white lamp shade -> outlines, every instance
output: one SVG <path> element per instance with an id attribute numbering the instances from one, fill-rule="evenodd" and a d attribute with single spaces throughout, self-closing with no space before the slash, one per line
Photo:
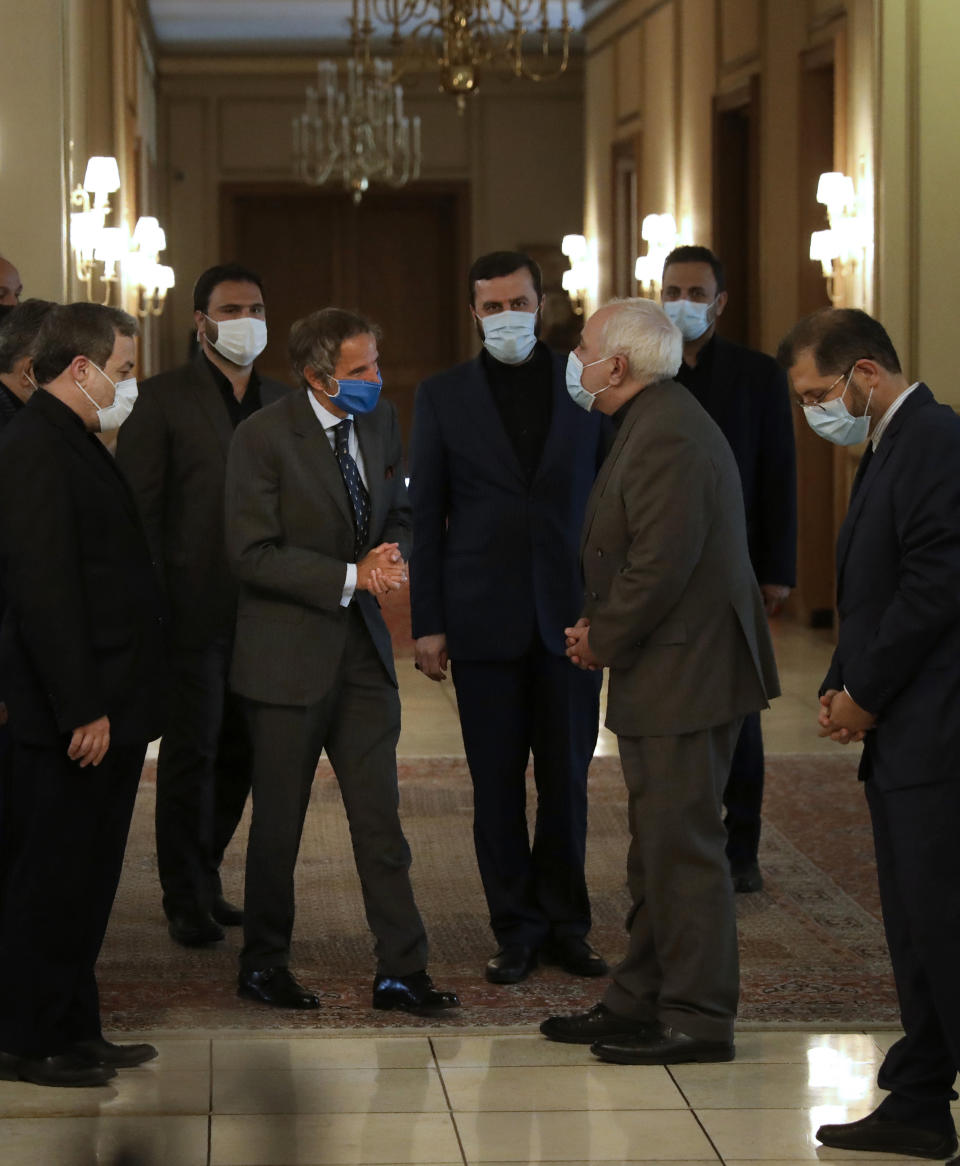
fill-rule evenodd
<path id="1" fill-rule="evenodd" d="M 97 237 L 94 255 L 95 259 L 108 263 L 116 262 L 122 259 L 128 250 L 126 231 L 120 227 L 102 228 Z"/>
<path id="2" fill-rule="evenodd" d="M 165 292 L 175 286 L 175 275 L 174 270 L 171 266 L 165 265 L 158 265 L 156 274 L 157 280 L 157 287 L 160 292 Z"/>
<path id="3" fill-rule="evenodd" d="M 155 256 L 166 247 L 165 233 L 155 216 L 143 216 L 138 219 L 132 238 L 133 245 L 142 252 Z"/>
<path id="4" fill-rule="evenodd" d="M 562 289 L 568 293 L 574 293 L 578 290 L 576 284 L 576 273 L 572 268 L 562 272 Z"/>
<path id="5" fill-rule="evenodd" d="M 817 194 L 817 201 L 829 207 L 841 208 L 853 205 L 855 198 L 854 186 L 852 178 L 840 172 L 824 172 L 819 178 Z"/>
<path id="6" fill-rule="evenodd" d="M 120 180 L 117 160 L 111 156 L 92 156 L 88 161 L 83 184 L 84 188 L 91 193 L 104 194 L 115 192 L 120 188 Z"/>
<path id="7" fill-rule="evenodd" d="M 569 234 L 564 236 L 561 247 L 562 253 L 570 259 L 572 263 L 577 263 L 585 259 L 587 255 L 587 241 L 584 235 L 578 234 Z"/>
<path id="8" fill-rule="evenodd" d="M 809 259 L 823 262 L 827 262 L 839 257 L 839 243 L 833 230 L 823 230 L 811 233 Z"/>
<path id="9" fill-rule="evenodd" d="M 656 239 L 659 228 L 659 215 L 655 214 L 648 214 L 643 218 L 641 228 L 641 237 L 644 241 L 651 242 Z"/>
<path id="10" fill-rule="evenodd" d="M 102 216 L 94 211 L 70 213 L 70 237 L 72 247 L 83 256 L 92 257 L 96 244 L 102 221 Z"/>

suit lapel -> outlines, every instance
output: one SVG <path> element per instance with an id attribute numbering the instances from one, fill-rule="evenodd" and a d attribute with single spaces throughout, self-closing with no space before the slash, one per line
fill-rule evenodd
<path id="1" fill-rule="evenodd" d="M 486 377 L 479 355 L 469 366 L 468 374 L 460 389 L 464 429 L 471 433 L 475 442 L 488 452 L 490 462 L 500 465 L 506 474 L 520 483 L 526 491 L 527 481 L 502 421 Z"/>
<path id="2" fill-rule="evenodd" d="M 194 360 L 192 365 L 193 383 L 201 411 L 216 434 L 225 462 L 233 434 L 233 426 L 221 393 L 208 368 L 206 358 L 201 352 Z"/>
<path id="3" fill-rule="evenodd" d="M 384 526 L 386 502 L 386 495 L 383 477 L 386 465 L 386 453 L 379 412 L 375 411 L 371 413 L 355 415 L 354 420 L 360 451 L 362 455 L 368 493 L 370 501 L 370 519 L 368 531 L 368 544 Z M 395 467 L 394 472 L 399 472 L 400 467 Z"/>
<path id="4" fill-rule="evenodd" d="M 581 410 L 571 402 L 566 390 L 565 379 L 565 360 L 557 354 L 551 352 L 552 368 L 552 403 L 550 423 L 538 466 L 534 477 L 534 481 L 541 477 L 558 458 L 562 458 L 567 450 L 571 449 L 579 436 L 576 432 L 577 425 L 582 426 Z"/>
<path id="5" fill-rule="evenodd" d="M 641 391 L 632 401 L 611 448 L 600 469 L 588 499 L 580 547 L 581 558 L 589 536 L 599 501 L 603 495 L 610 477 L 631 432 L 638 420 L 648 408 L 656 385 Z"/>
<path id="6" fill-rule="evenodd" d="M 921 383 L 900 407 L 882 436 L 880 444 L 864 471 L 850 502 L 849 509 L 839 532 L 837 544 L 837 567 L 838 583 L 841 578 L 855 527 L 861 515 L 872 484 L 877 480 L 895 447 L 901 433 L 915 411 L 933 399 L 929 389 Z"/>
<path id="7" fill-rule="evenodd" d="M 317 481 L 324 491 L 334 499 L 344 518 L 353 529 L 354 518 L 352 508 L 338 463 L 326 432 L 306 396 L 306 390 L 300 389 L 291 394 L 291 406 L 294 432 L 303 440 L 307 457 L 315 472 Z"/>

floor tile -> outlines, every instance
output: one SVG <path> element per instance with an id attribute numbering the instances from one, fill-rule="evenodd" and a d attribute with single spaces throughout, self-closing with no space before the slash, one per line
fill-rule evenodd
<path id="1" fill-rule="evenodd" d="M 396 1069 L 349 1069 L 333 1068 L 285 1071 L 256 1069 L 218 1070 L 214 1078 L 213 1111 L 217 1114 L 424 1113 L 429 1112 L 447 1113 L 448 1107 L 436 1068 Z"/>
<path id="2" fill-rule="evenodd" d="M 638 1110 L 660 1110 L 685 1108 L 683 1097 L 662 1067 L 624 1067 L 604 1065 L 545 1067 L 444 1067 L 441 1073 L 453 1111 Z"/>
<path id="3" fill-rule="evenodd" d="M 822 1048 L 831 1050 L 856 1063 L 874 1063 L 878 1067 L 884 1056 L 871 1038 L 862 1033 L 850 1033 L 828 1034 L 804 1031 L 782 1031 L 738 1030 L 736 1034 L 736 1063 L 809 1063 L 809 1050 Z"/>
<path id="4" fill-rule="evenodd" d="M 833 1160 L 856 1162 L 857 1166 L 929 1166 L 930 1159 L 921 1159 L 905 1158 L 895 1155 L 886 1155 L 882 1158 L 867 1158 L 860 1154 L 849 1154 L 843 1157 L 838 1150 L 836 1159 L 824 1157 L 820 1160 Z M 725 1160 L 724 1166 L 809 1166 L 810 1158 L 806 1159 L 755 1159 Z M 825 1155 L 829 1152 L 824 1149 L 821 1154 Z"/>
<path id="5" fill-rule="evenodd" d="M 544 1112 L 526 1113 L 488 1113 L 456 1114 L 455 1118 L 468 1163 L 545 1162 L 612 1162 L 623 1161 L 666 1162 L 716 1159 L 709 1143 L 690 1111 L 602 1112 Z"/>
<path id="6" fill-rule="evenodd" d="M 211 1048 L 209 1040 L 203 1039 L 151 1038 L 145 1035 L 142 1039 L 147 1040 L 158 1049 L 159 1057 L 143 1066 L 152 1072 L 209 1070 L 211 1061 Z M 124 1041 L 132 1038 L 122 1037 Z"/>
<path id="7" fill-rule="evenodd" d="M 90 1166 L 94 1163 L 128 1162 L 143 1166 L 207 1166 L 208 1119 L 204 1117 L 170 1117 L 162 1118 L 124 1117 L 96 1118 L 77 1117 L 73 1118 L 39 1118 L 5 1119 L 0 1122 L 2 1166 Z"/>
<path id="8" fill-rule="evenodd" d="M 222 1069 L 238 1070 L 247 1068 L 281 1070 L 330 1068 L 425 1068 L 433 1065 L 433 1057 L 428 1037 L 342 1038 L 306 1037 L 287 1039 L 214 1039 L 213 1044 L 213 1063 L 216 1074 Z"/>
<path id="9" fill-rule="evenodd" d="M 207 1115 L 209 1109 L 210 1079 L 208 1070 L 200 1071 L 154 1073 L 144 1068 L 124 1070 L 106 1087 L 92 1089 L 39 1087 L 23 1082 L 5 1083 L 0 1091 L 0 1119 L 8 1116 L 23 1117 L 63 1116 L 92 1117 L 125 1114 L 158 1115 Z"/>
<path id="10" fill-rule="evenodd" d="M 872 1031 L 867 1033 L 868 1037 L 873 1040 L 881 1051 L 885 1054 L 903 1035 L 902 1030 L 877 1031 Z"/>
<path id="11" fill-rule="evenodd" d="M 365 1164 L 388 1165 L 454 1163 L 462 1160 L 450 1115 L 432 1114 L 411 1115 L 377 1114 L 329 1114 L 331 1115 L 215 1116 L 212 1121 L 210 1166 L 315 1166 Z"/>
<path id="12" fill-rule="evenodd" d="M 821 1124 L 852 1121 L 866 1115 L 870 1107 L 851 1107 L 826 1105 L 807 1110 L 781 1109 L 698 1110 L 697 1115 L 724 1162 L 767 1160 L 771 1162 L 825 1160 L 862 1160 L 859 1154 L 823 1147 L 813 1136 Z M 895 1156 L 888 1156 L 891 1162 L 896 1161 Z"/>
<path id="13" fill-rule="evenodd" d="M 808 1109 L 824 1105 L 862 1104 L 872 1107 L 879 1098 L 875 1088 L 876 1066 L 871 1062 L 859 1064 L 828 1048 L 812 1049 L 814 1054 L 809 1063 L 766 1064 L 688 1065 L 673 1066 L 670 1071 L 692 1108 Z"/>
<path id="14" fill-rule="evenodd" d="M 430 1039 L 438 1062 L 442 1066 L 468 1066 L 590 1065 L 595 1062 L 587 1046 L 566 1044 L 548 1040 L 538 1034 L 527 1034 L 515 1036 L 435 1036 Z"/>

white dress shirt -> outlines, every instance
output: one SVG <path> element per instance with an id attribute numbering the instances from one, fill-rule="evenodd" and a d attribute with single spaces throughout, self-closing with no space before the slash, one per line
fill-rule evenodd
<path id="1" fill-rule="evenodd" d="M 308 399 L 317 418 L 323 426 L 332 450 L 335 452 L 336 440 L 334 429 L 343 419 L 335 415 L 321 405 L 312 391 L 307 390 Z M 365 466 L 356 431 L 356 424 L 352 423 L 350 427 L 348 442 L 348 451 L 356 463 L 364 486 L 368 486 L 365 470 Z M 357 579 L 357 565 L 349 562 L 346 566 L 346 574 L 341 601 L 341 606 L 348 606 L 355 592 Z M 347 416 L 352 422 L 356 421 L 349 413 Z"/>

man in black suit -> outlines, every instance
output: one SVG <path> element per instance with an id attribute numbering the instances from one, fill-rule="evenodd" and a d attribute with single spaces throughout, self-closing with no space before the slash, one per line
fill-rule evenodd
<path id="1" fill-rule="evenodd" d="M 587 812 L 587 773 L 598 735 L 600 675 L 574 669 L 565 657 L 564 629 L 579 616 L 583 598 L 577 542 L 586 502 L 604 452 L 604 431 L 599 414 L 585 419 L 565 388 L 565 361 L 536 339 L 542 294 L 540 269 L 526 254 L 497 251 L 476 260 L 469 274 L 470 308 L 484 347 L 479 357 L 425 380 L 417 391 L 410 461 L 415 540 L 411 562 L 411 607 L 418 666 L 431 680 L 443 680 L 450 660 L 474 798 L 474 840 L 492 927 L 499 949 L 485 966 L 488 981 L 511 984 L 527 977 L 541 957 L 576 975 L 603 975 L 607 965 L 585 940 L 592 921 L 584 871 Z M 533 846 L 527 830 L 525 773 L 532 750 L 538 801 Z"/>
<path id="2" fill-rule="evenodd" d="M 140 1063 L 157 1054 L 150 1045 L 118 1046 L 103 1040 L 94 970 L 120 876 L 125 845 L 146 746 L 162 730 L 162 601 L 144 532 L 128 485 L 96 434 L 119 425 L 135 393 L 136 322 L 124 312 L 98 305 L 75 304 L 54 309 L 43 322 L 34 350 L 34 374 L 41 387 L 0 438 L 0 496 L 17 498 L 17 506 L 0 508 L 0 556 L 8 588 L 0 642 L 15 746 L 9 812 L 19 848 L 5 877 L 0 916 L 0 1076 L 50 1085 L 97 1085 L 111 1079 L 116 1068 Z"/>
<path id="3" fill-rule="evenodd" d="M 410 518 L 403 476 L 399 426 L 395 408 L 380 396 L 376 327 L 356 314 L 328 307 L 297 322 L 290 331 L 290 357 L 302 388 L 240 425 L 230 452 L 227 475 L 227 538 L 231 562 L 241 584 L 231 684 L 246 699 L 254 747 L 253 810 L 247 850 L 244 933 L 238 994 L 282 1008 L 317 1008 L 318 996 L 299 985 L 288 968 L 294 913 L 294 870 L 312 782 L 321 751 L 326 750 L 340 787 L 377 960 L 372 1007 L 430 1015 L 458 1005 L 456 995 L 435 989 L 427 972 L 427 941 L 409 880 L 410 852 L 399 821 L 396 749 L 400 728 L 400 707 L 390 637 L 375 597 L 405 582 Z"/>
<path id="4" fill-rule="evenodd" d="M 857 309 L 825 309 L 800 322 L 782 342 L 779 354 L 812 429 L 834 443 L 852 446 L 870 437 L 854 481 L 848 512 L 837 541 L 839 636 L 821 693 L 820 734 L 843 743 L 864 740 L 860 769 L 873 826 L 882 909 L 905 1035 L 887 1052 L 877 1084 L 889 1092 L 874 1112 L 856 1122 L 821 1126 L 816 1137 L 828 1147 L 944 1159 L 956 1151 L 957 1139 L 950 1109 L 960 1057 L 960 1000 L 956 990 L 960 951 L 960 892 L 956 858 L 960 818 L 960 579 L 960 418 L 922 383 L 908 383 L 889 337 L 879 323 Z"/>
<path id="5" fill-rule="evenodd" d="M 206 270 L 194 287 L 194 316 L 200 350 L 189 364 L 145 381 L 134 411 L 118 440 L 117 458 L 136 495 L 154 557 L 160 569 L 170 607 L 171 686 L 168 730 L 161 741 L 157 774 L 156 835 L 159 874 L 171 938 L 187 947 L 223 940 L 222 926 L 242 923 L 242 912 L 224 898 L 219 873 L 220 861 L 241 817 L 250 785 L 251 750 L 241 707 L 227 688 L 236 613 L 236 585 L 226 562 L 223 522 L 224 484 L 228 449 L 238 423 L 290 391 L 286 385 L 259 376 L 253 362 L 266 344 L 265 310 L 260 276 L 233 263 Z"/>
<path id="6" fill-rule="evenodd" d="M 797 529 L 795 439 L 786 377 L 772 357 L 726 340 L 715 332 L 728 298 L 723 265 L 707 247 L 683 246 L 672 251 L 664 263 L 661 295 L 665 312 L 679 326 L 684 338 L 683 360 L 675 379 L 687 387 L 718 425 L 731 446 L 738 466 L 745 503 L 750 556 L 768 615 L 777 615 L 795 582 Z M 727 855 L 735 888 L 739 892 L 759 892 L 763 884 L 758 861 L 764 774 L 764 760 L 760 712 L 747 714 L 738 739 L 724 796 Z"/>

